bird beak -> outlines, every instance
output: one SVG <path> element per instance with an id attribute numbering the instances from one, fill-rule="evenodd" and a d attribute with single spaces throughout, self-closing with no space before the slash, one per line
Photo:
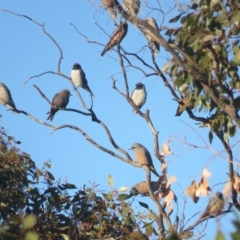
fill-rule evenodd
<path id="1" fill-rule="evenodd" d="M 131 150 L 132 150 L 132 146 L 131 148 L 128 149 Z"/>

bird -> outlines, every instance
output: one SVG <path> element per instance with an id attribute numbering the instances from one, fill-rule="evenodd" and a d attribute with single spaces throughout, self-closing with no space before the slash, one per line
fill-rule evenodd
<path id="1" fill-rule="evenodd" d="M 147 96 L 147 91 L 146 93 L 145 85 L 139 82 L 139 83 L 136 84 L 136 88 L 133 91 L 131 95 L 131 98 L 136 106 L 138 107 L 138 110 L 145 104 Z M 138 113 L 137 112 L 134 108 L 133 111 L 134 113 Z"/>
<path id="2" fill-rule="evenodd" d="M 102 0 L 103 6 L 104 4 L 105 9 L 107 9 L 111 18 L 114 20 L 116 20 L 116 13 L 115 9 L 116 3 L 118 1 L 114 0 Z"/>
<path id="3" fill-rule="evenodd" d="M 133 150 L 137 161 L 142 164 L 148 166 L 153 173 L 157 176 L 159 177 L 159 175 L 156 170 L 153 164 L 151 156 L 149 152 L 142 144 L 138 143 L 134 143 L 130 149 L 128 150 Z"/>
<path id="4" fill-rule="evenodd" d="M 158 42 L 151 36 L 149 34 L 145 33 L 145 35 L 148 41 L 150 48 L 153 50 L 154 54 L 158 54 L 160 50 L 160 46 Z M 158 32 L 159 32 L 159 29 L 156 22 L 154 18 L 150 17 L 148 19 L 147 17 L 145 21 L 151 26 Z"/>
<path id="5" fill-rule="evenodd" d="M 93 96 L 94 96 L 91 90 L 88 85 L 88 80 L 87 82 L 86 76 L 79 63 L 75 63 L 73 66 L 73 67 L 71 71 L 71 77 L 72 81 L 74 84 L 76 88 L 80 86 L 81 87 L 87 91 Z"/>
<path id="6" fill-rule="evenodd" d="M 128 30 L 128 25 L 126 21 L 122 22 L 121 22 L 119 26 L 117 28 L 113 33 L 111 36 L 110 40 L 109 41 L 103 50 L 101 54 L 101 56 L 104 56 L 104 54 L 118 44 L 120 44 L 120 43 L 126 35 Z"/>
<path id="7" fill-rule="evenodd" d="M 211 197 L 207 206 L 205 210 L 201 216 L 201 219 L 209 216 L 213 214 L 216 215 L 218 215 L 220 213 L 224 206 L 225 202 L 224 197 L 223 199 L 223 194 L 220 192 L 216 192 L 213 197 Z"/>
<path id="8" fill-rule="evenodd" d="M 16 112 L 17 114 L 17 112 L 13 110 L 16 109 L 14 102 L 12 98 L 11 93 L 7 86 L 4 83 L 0 82 L 0 104 L 7 105 L 11 107 L 15 114 Z"/>
<path id="9" fill-rule="evenodd" d="M 122 5 L 123 5 L 123 9 L 127 12 L 127 14 L 136 16 L 138 13 L 140 9 L 141 1 L 142 0 L 123 0 Z"/>
<path id="10" fill-rule="evenodd" d="M 48 120 L 52 121 L 55 114 L 59 109 L 57 108 L 65 108 L 67 105 L 69 101 L 69 98 L 71 95 L 70 91 L 67 89 L 63 89 L 63 90 L 56 94 L 55 95 L 53 98 L 52 103 L 53 106 L 51 108 L 49 112 L 46 113 L 49 114 L 49 115 L 47 119 Z"/>
<path id="11" fill-rule="evenodd" d="M 179 103 L 175 116 L 181 116 L 181 115 L 186 109 L 188 107 L 191 109 L 193 109 L 194 105 L 194 100 L 191 95 L 186 96 L 188 97 L 183 98 L 178 101 Z"/>
<path id="12" fill-rule="evenodd" d="M 136 184 L 132 186 L 131 191 L 130 189 L 130 193 L 132 196 L 140 194 L 144 196 L 149 196 L 149 192 L 148 190 L 146 181 L 142 181 L 142 182 Z M 152 191 L 153 192 L 157 191 L 159 189 L 160 185 L 159 183 L 155 181 L 151 181 L 150 184 Z"/>

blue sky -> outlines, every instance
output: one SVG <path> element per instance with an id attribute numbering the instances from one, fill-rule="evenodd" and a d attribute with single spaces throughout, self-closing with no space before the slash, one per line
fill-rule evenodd
<path id="1" fill-rule="evenodd" d="M 63 58 L 61 68 L 62 73 L 69 75 L 73 64 L 78 61 L 84 70 L 88 80 L 89 85 L 95 96 L 93 108 L 99 119 L 107 125 L 114 139 L 119 146 L 127 151 L 136 142 L 143 144 L 151 153 L 155 167 L 160 173 L 160 164 L 153 154 L 153 139 L 148 124 L 140 117 L 132 113 L 132 109 L 125 99 L 112 88 L 111 76 L 118 80 L 116 85 L 124 92 L 124 84 L 118 57 L 115 51 L 110 51 L 103 57 L 99 56 L 104 46 L 89 43 L 77 33 L 70 23 L 74 24 L 81 32 L 91 40 L 104 44 L 108 43 L 109 38 L 97 24 L 101 26 L 110 36 L 115 27 L 108 14 L 100 7 L 101 2 L 97 0 L 92 4 L 88 1 L 31 1 L 27 0 L 19 1 L 13 1 L 1 0 L 0 9 L 6 9 L 20 14 L 24 14 L 40 23 L 45 23 L 46 30 L 58 42 L 63 52 Z M 50 159 L 53 166 L 51 171 L 56 178 L 66 179 L 80 188 L 85 184 L 96 182 L 99 186 L 99 190 L 110 190 L 106 180 L 110 173 L 115 181 L 114 187 L 118 189 L 122 186 L 130 186 L 145 179 L 145 174 L 144 170 L 130 166 L 101 151 L 89 143 L 82 135 L 70 129 L 65 129 L 54 132 L 50 129 L 33 121 L 25 116 L 20 114 L 16 115 L 0 106 L 1 124 L 8 132 L 18 140 L 22 142 L 21 149 L 30 154 L 38 167 L 42 166 L 44 161 Z M 213 174 L 210 180 L 210 186 L 214 187 L 212 192 L 222 191 L 227 175 L 228 165 L 226 155 L 222 154 L 222 147 L 215 137 L 212 146 L 208 141 L 208 130 L 200 128 L 184 113 L 180 118 L 174 116 L 177 105 L 160 78 L 156 76 L 145 78 L 141 72 L 135 69 L 127 68 L 127 73 L 130 92 L 134 89 L 136 83 L 141 82 L 145 84 L 148 95 L 147 101 L 142 110 L 150 109 L 150 115 L 155 127 L 159 132 L 159 139 L 160 145 L 170 139 L 170 147 L 175 154 L 166 158 L 169 163 L 168 176 L 176 176 L 178 181 L 172 185 L 172 189 L 178 198 L 178 206 L 174 205 L 173 220 L 176 213 L 181 217 L 184 206 L 184 190 L 195 179 L 200 181 L 202 169 L 206 166 Z M 32 76 L 49 70 L 57 71 L 57 63 L 59 56 L 59 51 L 49 38 L 43 34 L 42 29 L 25 18 L 17 17 L 8 13 L 0 11 L 1 44 L 0 49 L 0 81 L 5 83 L 11 91 L 13 98 L 18 109 L 26 111 L 45 122 L 50 107 L 32 85 L 36 84 L 51 101 L 54 94 L 65 88 L 69 89 L 73 95 L 67 107 L 85 111 L 82 107 L 70 84 L 66 79 L 51 74 L 35 78 L 23 85 L 22 83 Z M 100 125 L 93 123 L 89 117 L 70 112 L 59 111 L 55 116 L 52 125 L 59 126 L 65 124 L 76 125 L 88 134 L 92 139 L 105 147 L 117 152 L 111 145 L 104 131 Z M 148 43 L 141 32 L 136 27 L 129 25 L 128 34 L 121 44 L 127 52 L 135 52 Z M 230 221 L 232 213 L 209 221 L 204 239 L 212 239 L 217 227 L 227 233 L 233 229 L 226 223 Z M 186 196 L 185 217 L 187 219 L 205 207 L 208 201 L 207 197 L 201 198 L 198 204 L 194 204 L 190 198 Z M 150 11 L 143 2 L 139 18 L 154 16 L 160 25 L 164 16 L 156 11 Z M 157 57 L 158 64 L 162 67 L 170 57 L 162 48 L 160 53 Z M 162 26 L 170 26 L 168 22 L 178 12 L 178 6 L 166 16 Z M 91 103 L 89 95 L 85 90 L 79 89 L 82 96 L 87 105 Z M 172 7 L 175 2 L 171 0 L 166 3 L 162 3 L 161 6 L 165 12 Z M 149 199 L 138 197 L 139 200 L 149 203 L 152 208 L 156 209 Z M 142 55 L 145 61 L 150 61 L 149 54 L 148 50 Z M 135 211 L 147 212 L 136 203 Z M 234 149 L 235 156 L 239 157 L 239 148 L 237 145 Z M 136 59 L 130 58 L 133 64 L 142 67 Z M 157 1 L 150 0 L 151 5 L 157 7 Z M 200 148 L 194 148 L 186 143 L 190 143 Z M 134 158 L 133 153 L 129 151 L 130 155 Z M 236 143 L 236 138 L 230 143 Z M 145 69 L 148 74 L 152 71 Z M 151 179 L 156 180 L 154 174 Z M 195 229 L 201 231 L 201 227 Z"/>

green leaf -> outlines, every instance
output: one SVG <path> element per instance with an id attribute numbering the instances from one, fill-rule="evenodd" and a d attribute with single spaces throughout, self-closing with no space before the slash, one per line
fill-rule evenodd
<path id="1" fill-rule="evenodd" d="M 69 240 L 69 237 L 65 234 L 60 234 L 63 238 L 65 240 Z"/>
<path id="2" fill-rule="evenodd" d="M 180 18 L 185 12 L 183 12 L 181 13 L 170 20 L 169 19 L 169 23 L 173 23 L 178 21 Z"/>
<path id="3" fill-rule="evenodd" d="M 27 229 L 31 228 L 35 225 L 36 221 L 36 217 L 35 216 L 30 214 L 31 215 L 27 215 L 23 220 L 23 229 Z"/>
<path id="4" fill-rule="evenodd" d="M 111 175 L 109 173 L 108 178 L 108 184 L 110 187 L 111 189 L 113 187 L 114 183 L 114 181 Z"/>
<path id="5" fill-rule="evenodd" d="M 63 184 L 63 187 L 66 189 L 76 189 L 77 188 L 74 184 L 66 183 L 67 184 Z"/>
<path id="6" fill-rule="evenodd" d="M 210 144 L 212 144 L 213 136 L 212 131 L 209 131 L 208 137 L 209 139 Z"/>
<path id="7" fill-rule="evenodd" d="M 144 207 L 144 208 L 148 209 L 149 207 L 146 203 L 142 202 L 139 201 L 140 206 Z"/>
<path id="8" fill-rule="evenodd" d="M 133 196 L 126 194 L 119 194 L 119 195 L 117 199 L 117 200 L 122 201 L 130 198 Z"/>
<path id="9" fill-rule="evenodd" d="M 225 240 L 225 238 L 223 234 L 219 231 L 218 231 L 215 238 L 217 240 Z"/>
<path id="10" fill-rule="evenodd" d="M 27 232 L 25 235 L 25 240 L 39 240 L 39 238 L 37 234 L 33 232 Z"/>

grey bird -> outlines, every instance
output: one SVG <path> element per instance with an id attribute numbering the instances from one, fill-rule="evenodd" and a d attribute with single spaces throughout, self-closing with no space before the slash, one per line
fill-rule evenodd
<path id="1" fill-rule="evenodd" d="M 139 109 L 145 104 L 147 96 L 147 91 L 146 93 L 145 85 L 139 82 L 139 83 L 136 84 L 136 88 L 133 91 L 131 95 L 131 99 L 132 99 L 134 103 L 138 108 Z M 138 113 L 137 112 L 134 108 L 133 111 L 134 113 Z"/>
<path id="2" fill-rule="evenodd" d="M 116 13 L 115 8 L 117 1 L 115 0 L 102 0 L 102 2 L 104 6 L 108 11 L 110 16 L 113 20 L 116 20 Z"/>
<path id="3" fill-rule="evenodd" d="M 6 105 L 10 106 L 13 110 L 15 114 L 16 113 L 18 113 L 14 111 L 14 109 L 16 109 L 14 102 L 11 95 L 10 91 L 6 85 L 4 83 L 0 82 L 0 104 Z"/>
<path id="4" fill-rule="evenodd" d="M 55 114 L 59 109 L 57 108 L 65 108 L 67 105 L 69 101 L 69 98 L 71 95 L 70 91 L 67 89 L 63 89 L 63 90 L 56 94 L 55 95 L 52 101 L 52 105 L 53 105 L 50 110 L 50 111 L 46 113 L 49 114 L 48 118 L 46 119 L 52 121 Z"/>
<path id="5" fill-rule="evenodd" d="M 128 25 L 126 21 L 125 22 L 121 22 L 119 26 L 117 28 L 113 33 L 111 36 L 110 40 L 109 41 L 103 50 L 101 54 L 101 56 L 104 56 L 104 54 L 115 46 L 119 44 L 120 44 L 120 43 L 126 35 L 128 30 Z"/>
<path id="6" fill-rule="evenodd" d="M 159 44 L 153 37 L 146 33 L 145 35 L 148 41 L 150 48 L 153 50 L 154 54 L 158 54 L 160 50 L 160 46 Z M 150 17 L 148 19 L 147 17 L 145 21 L 150 25 L 158 32 L 159 32 L 159 29 L 156 22 L 154 18 Z"/>
<path id="7" fill-rule="evenodd" d="M 123 0 L 122 5 L 123 5 L 123 9 L 130 15 L 135 16 L 137 15 L 140 9 L 141 1 L 142 0 Z"/>
<path id="8" fill-rule="evenodd" d="M 132 195 L 136 195 L 141 194 L 143 196 L 149 196 L 149 192 L 148 190 L 146 181 L 142 181 L 142 182 L 136 184 L 132 186 L 130 193 Z M 155 181 L 151 181 L 150 184 L 152 191 L 153 192 L 157 192 L 155 191 L 159 190 L 160 185 L 159 183 Z"/>
<path id="9" fill-rule="evenodd" d="M 77 87 L 81 87 L 87 91 L 93 96 L 94 96 L 91 90 L 88 85 L 88 80 L 87 82 L 86 76 L 79 63 L 75 63 L 73 66 L 71 73 L 71 77 L 72 81 L 77 89 Z"/>
<path id="10" fill-rule="evenodd" d="M 216 215 L 218 215 L 222 210 L 224 206 L 225 202 L 224 197 L 223 199 L 223 194 L 220 192 L 216 192 L 213 197 L 211 197 L 207 206 L 205 210 L 201 216 L 200 218 L 204 218 L 213 214 Z"/>
<path id="11" fill-rule="evenodd" d="M 157 176 L 159 177 L 159 175 L 156 170 L 153 164 L 153 162 L 151 156 L 149 152 L 143 145 L 139 143 L 136 143 L 132 145 L 132 147 L 128 150 L 133 150 L 137 161 L 143 165 L 144 165 L 148 166 L 151 171 Z"/>

